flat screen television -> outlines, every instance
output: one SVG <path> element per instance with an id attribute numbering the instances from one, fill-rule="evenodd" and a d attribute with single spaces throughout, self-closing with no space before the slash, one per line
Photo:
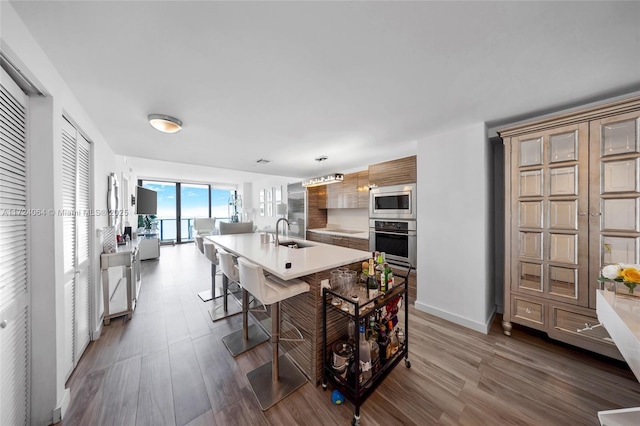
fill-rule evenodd
<path id="1" fill-rule="evenodd" d="M 136 214 L 141 215 L 157 215 L 157 193 L 158 192 L 138 186 L 136 188 Z"/>

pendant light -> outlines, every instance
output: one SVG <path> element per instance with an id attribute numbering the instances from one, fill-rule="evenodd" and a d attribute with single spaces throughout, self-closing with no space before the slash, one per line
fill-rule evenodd
<path id="1" fill-rule="evenodd" d="M 305 180 L 301 183 L 303 187 L 310 187 L 319 186 L 341 182 L 342 182 L 345 176 L 341 173 L 336 173 L 326 174 L 326 175 L 321 172 L 321 176 L 316 177 Z M 324 155 L 314 159 L 321 164 L 329 158 Z"/>

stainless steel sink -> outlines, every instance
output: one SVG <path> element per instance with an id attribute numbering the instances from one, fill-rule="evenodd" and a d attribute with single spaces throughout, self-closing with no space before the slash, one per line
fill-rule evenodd
<path id="1" fill-rule="evenodd" d="M 292 241 L 281 241 L 278 245 L 294 249 L 298 249 L 310 247 L 312 247 L 315 245 Z"/>

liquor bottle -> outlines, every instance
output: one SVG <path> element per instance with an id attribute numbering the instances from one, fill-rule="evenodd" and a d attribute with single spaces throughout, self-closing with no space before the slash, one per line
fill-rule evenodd
<path id="1" fill-rule="evenodd" d="M 374 315 L 370 317 L 369 329 L 367 330 L 368 334 L 367 338 L 371 348 L 371 356 L 372 370 L 372 374 L 375 374 L 379 370 L 380 366 L 380 361 L 379 346 L 377 342 L 378 338 L 378 334 L 375 329 L 375 320 Z"/>
<path id="2" fill-rule="evenodd" d="M 382 276 L 384 272 L 384 267 L 382 263 L 377 263 L 377 261 L 376 260 L 375 270 L 375 274 L 377 282 L 380 283 L 382 282 Z M 378 260 L 381 260 L 381 258 L 382 257 L 378 256 Z"/>
<path id="3" fill-rule="evenodd" d="M 390 350 L 392 349 L 389 347 L 390 341 L 386 333 L 386 327 L 383 323 L 380 326 L 380 332 L 378 336 L 378 340 L 380 361 L 381 366 L 385 365 L 391 354 Z"/>
<path id="4" fill-rule="evenodd" d="M 392 356 L 398 351 L 399 345 L 398 338 L 393 328 L 393 322 L 391 321 L 390 320 L 388 324 L 390 343 L 389 345 L 391 349 L 391 352 L 390 350 Z"/>
<path id="5" fill-rule="evenodd" d="M 387 265 L 388 272 L 387 283 L 387 289 L 390 290 L 394 287 L 394 277 L 393 270 Z"/>
<path id="6" fill-rule="evenodd" d="M 396 333 L 398 338 L 398 342 L 400 346 L 404 345 L 405 339 L 405 335 L 403 330 L 401 329 L 403 328 L 398 327 L 397 333 Z"/>
<path id="7" fill-rule="evenodd" d="M 359 381 L 362 386 L 367 383 L 371 377 L 371 349 L 370 345 L 366 339 L 365 334 L 365 325 L 360 323 L 359 344 L 359 352 L 360 372 Z"/>
<path id="8" fill-rule="evenodd" d="M 388 285 L 389 279 L 389 272 L 390 268 L 389 268 L 387 263 L 383 263 L 383 265 L 380 284 L 380 291 L 384 293 L 388 291 L 389 289 Z"/>
<path id="9" fill-rule="evenodd" d="M 377 282 L 374 270 L 374 262 L 371 258 L 369 266 L 369 274 L 367 278 L 367 283 L 368 299 L 371 300 L 377 298 L 378 294 L 378 282 Z"/>

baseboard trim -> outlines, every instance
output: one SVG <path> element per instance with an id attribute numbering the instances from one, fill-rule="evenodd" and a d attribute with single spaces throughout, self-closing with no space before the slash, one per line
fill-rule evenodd
<path id="1" fill-rule="evenodd" d="M 70 389 L 66 387 L 63 391 L 61 398 L 53 412 L 53 424 L 60 422 L 63 418 L 65 414 L 70 403 Z"/>
<path id="2" fill-rule="evenodd" d="M 91 332 L 91 341 L 94 341 L 99 339 L 101 335 L 101 331 L 102 331 L 104 325 L 104 321 L 103 320 L 104 316 L 101 316 L 100 321 L 99 321 L 96 329 Z"/>
<path id="3" fill-rule="evenodd" d="M 496 312 L 494 307 L 487 318 L 484 323 L 478 322 L 462 316 L 445 311 L 439 309 L 416 300 L 414 303 L 415 308 L 419 310 L 446 320 L 451 322 L 484 334 L 488 334 Z"/>

